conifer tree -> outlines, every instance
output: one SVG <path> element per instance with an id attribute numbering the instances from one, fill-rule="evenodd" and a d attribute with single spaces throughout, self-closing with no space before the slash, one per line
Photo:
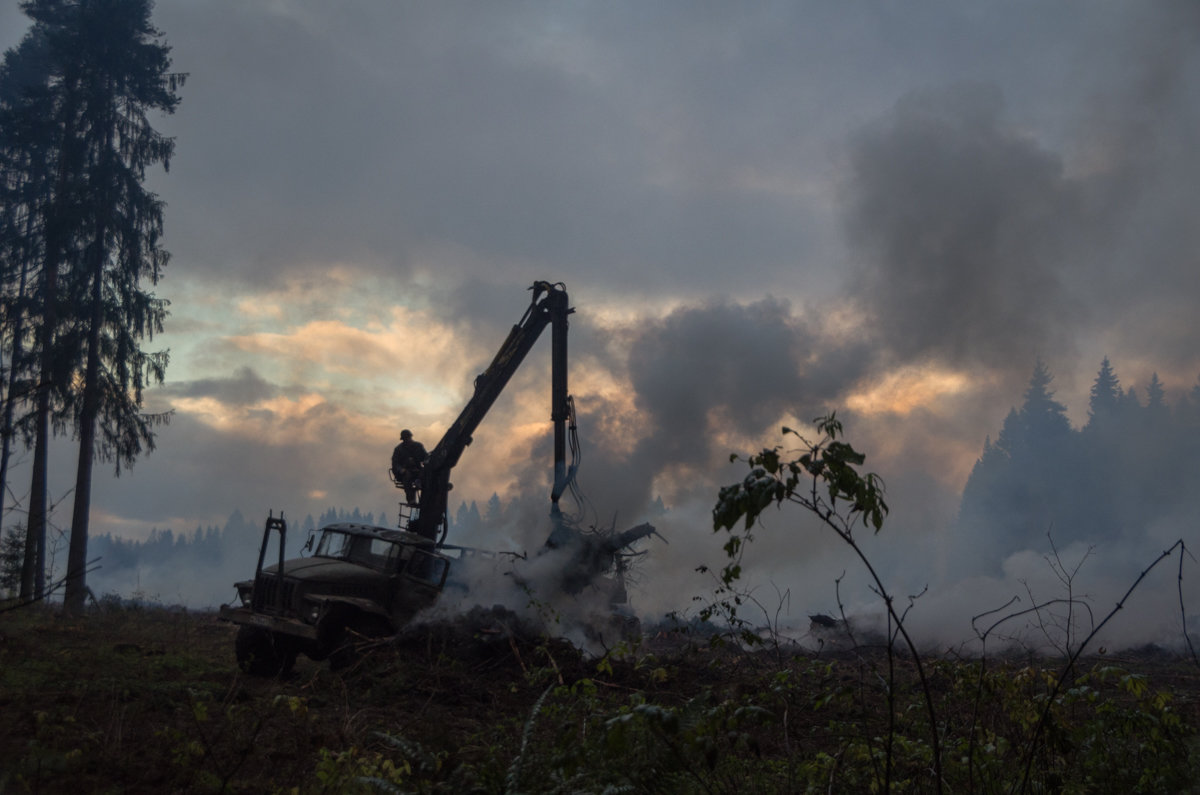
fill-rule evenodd
<path id="1" fill-rule="evenodd" d="M 1167 412 L 1167 407 L 1165 397 L 1165 390 L 1158 376 L 1157 372 L 1154 372 L 1146 389 L 1147 393 L 1147 402 L 1146 409 L 1149 414 L 1160 417 Z"/>
<path id="2" fill-rule="evenodd" d="M 472 500 L 469 506 L 467 516 L 467 523 L 465 526 L 472 531 L 477 531 L 482 528 L 483 520 L 476 501 Z"/>
<path id="3" fill-rule="evenodd" d="M 156 284 L 169 257 L 161 246 L 163 203 L 142 185 L 147 167 L 168 164 L 175 142 L 155 132 L 146 115 L 152 112 L 173 113 L 182 76 L 170 73 L 169 49 L 150 21 L 152 0 L 31 0 L 21 7 L 49 42 L 52 55 L 50 87 L 64 110 L 63 124 L 71 130 L 79 158 L 62 158 L 58 169 L 70 181 L 70 191 L 55 198 L 59 204 L 69 204 L 72 211 L 63 217 L 63 234 L 75 242 L 73 256 L 64 259 L 64 287 L 74 314 L 65 319 L 64 340 L 79 346 L 71 358 L 83 364 L 70 378 L 75 387 L 70 393 L 79 448 L 64 602 L 68 611 L 82 608 L 86 587 L 84 580 L 93 462 L 96 458 L 128 467 L 145 448 L 154 449 L 153 426 L 166 417 L 141 413 L 144 387 L 165 377 L 166 353 L 146 353 L 140 343 L 162 329 L 167 303 L 146 290 L 143 283 Z"/>
<path id="4" fill-rule="evenodd" d="M 503 506 L 501 500 L 496 492 L 494 492 L 487 502 L 483 516 L 483 521 L 486 527 L 493 529 L 500 527 L 503 523 L 504 518 L 503 513 Z"/>
<path id="5" fill-rule="evenodd" d="M 86 159 L 82 140 L 80 65 L 67 58 L 72 46 L 54 35 L 62 27 L 35 18 L 35 25 L 16 48 L 6 52 L 0 78 L 0 153 L 8 224 L 5 249 L 8 256 L 4 277 L 10 285 L 15 266 L 29 278 L 29 290 L 10 317 L 10 364 L 28 372 L 33 404 L 28 427 L 34 449 L 20 596 L 24 601 L 44 595 L 47 462 L 52 410 L 63 405 L 71 366 L 59 346 L 60 271 L 79 252 L 75 229 L 79 221 L 80 172 Z M 10 378 L 8 409 L 14 406 L 15 384 Z M 32 17 L 40 9 L 27 2 L 21 9 Z M 28 357 L 21 354 L 28 321 Z"/>
<path id="6" fill-rule="evenodd" d="M 994 447 L 995 452 L 1002 455 L 1003 459 L 1007 461 L 1011 459 L 1017 440 L 1021 435 L 1021 416 L 1015 408 L 1010 409 L 1003 422 Z"/>
<path id="7" fill-rule="evenodd" d="M 1130 386 L 1125 392 L 1118 405 L 1118 413 L 1122 424 L 1129 428 L 1136 427 L 1136 420 L 1140 415 L 1143 408 L 1138 397 L 1134 387 Z"/>
<path id="8" fill-rule="evenodd" d="M 11 373 L 3 430 L 10 431 L 17 368 L 26 373 L 34 393 L 30 424 L 34 455 L 21 597 L 42 596 L 44 577 L 48 435 L 73 426 L 81 443 L 68 567 L 68 608 L 82 603 L 92 457 L 128 464 L 153 440 L 152 425 L 163 418 L 141 414 L 142 389 L 148 381 L 161 380 L 166 355 L 143 353 L 139 341 L 161 329 L 166 304 L 141 288 L 142 280 L 156 281 L 167 257 L 159 245 L 163 205 L 141 185 L 146 167 L 168 160 L 174 144 L 149 127 L 147 111 L 173 111 L 180 77 L 168 74 L 168 51 L 149 22 L 151 0 L 27 0 L 20 7 L 34 24 L 20 44 L 6 54 L 0 77 L 0 148 L 5 206 L 5 284 L 19 271 L 16 311 L 8 311 Z"/>
<path id="9" fill-rule="evenodd" d="M 1178 402 L 1175 407 L 1175 413 L 1177 421 L 1182 430 L 1192 434 L 1200 425 L 1200 377 L 1191 389 L 1181 394 Z"/>
<path id="10" fill-rule="evenodd" d="M 1070 423 L 1067 417 L 1065 405 L 1053 399 L 1054 393 L 1049 387 L 1054 379 L 1044 362 L 1038 358 L 1024 397 L 1024 402 L 1020 414 L 1026 435 L 1025 442 L 1032 445 L 1063 437 L 1070 431 Z"/>
<path id="11" fill-rule="evenodd" d="M 1090 392 L 1089 405 L 1089 418 L 1086 428 L 1093 429 L 1100 423 L 1112 420 L 1116 413 L 1122 396 L 1119 380 L 1106 355 L 1103 360 L 1099 371 Z"/>
<path id="12" fill-rule="evenodd" d="M 0 518 L 4 515 L 9 463 L 17 429 L 15 423 L 18 405 L 24 405 L 30 390 L 30 359 L 27 354 L 28 318 L 34 293 L 33 284 L 38 274 L 35 264 L 41 260 L 42 240 L 35 232 L 40 208 L 44 206 L 50 177 L 47 172 L 49 143 L 44 119 L 37 115 L 47 110 L 44 87 L 48 49 L 45 37 L 27 36 L 19 45 L 6 53 L 0 67 L 0 278 L 4 287 L 0 297 L 0 309 L 3 313 L 3 337 L 7 350 L 7 376 L 4 383 L 3 410 L 0 414 Z"/>

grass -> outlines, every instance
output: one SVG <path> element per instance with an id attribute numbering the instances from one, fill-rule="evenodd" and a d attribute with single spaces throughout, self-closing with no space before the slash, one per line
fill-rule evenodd
<path id="1" fill-rule="evenodd" d="M 585 658 L 565 643 L 498 632 L 428 629 L 381 646 L 340 675 L 303 658 L 289 679 L 263 680 L 242 676 L 233 661 L 233 629 L 208 614 L 149 608 L 111 608 L 71 620 L 46 607 L 0 613 L 0 791 L 7 792 L 515 792 L 590 791 L 737 792 L 870 791 L 887 783 L 894 792 L 933 790 L 922 694 L 910 669 L 898 675 L 891 723 L 881 691 L 882 652 L 863 650 L 830 654 L 749 653 L 682 636 L 658 637 L 599 660 Z M 1132 792 L 1182 791 L 1199 778 L 1200 674 L 1186 661 L 1161 653 L 1090 660 L 1056 698 L 1048 730 L 1033 752 L 1033 774 L 1022 784 L 1020 760 L 1058 667 L 1053 660 L 927 660 L 929 679 L 937 703 L 946 791 Z M 879 761 L 889 743 L 895 769 L 883 779 Z"/>

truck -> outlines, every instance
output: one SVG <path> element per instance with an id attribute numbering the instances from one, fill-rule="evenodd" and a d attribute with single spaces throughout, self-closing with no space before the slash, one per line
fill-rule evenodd
<path id="1" fill-rule="evenodd" d="M 608 604 L 607 628 L 629 632 L 637 626 L 628 608 L 623 573 L 634 544 L 656 531 L 646 523 L 621 532 L 586 532 L 559 507 L 562 495 L 577 488 L 578 442 L 574 402 L 567 389 L 567 336 L 569 315 L 573 313 L 564 284 L 539 281 L 531 285 L 532 300 L 484 372 L 476 376 L 472 397 L 425 460 L 414 480 L 391 474 L 397 488 L 406 488 L 395 529 L 348 522 L 329 524 L 310 536 L 300 558 L 285 559 L 288 526 L 282 514 L 266 520 L 253 579 L 237 582 L 235 603 L 222 606 L 217 618 L 238 625 L 234 651 L 240 669 L 252 675 L 273 676 L 288 672 L 300 653 L 340 669 L 355 659 L 363 642 L 396 634 L 451 589 L 462 598 L 472 585 L 469 572 L 496 561 L 499 553 L 446 543 L 451 476 L 472 436 L 547 326 L 551 327 L 551 421 L 553 425 L 553 477 L 549 512 L 552 528 L 539 554 L 558 554 L 552 583 L 539 582 L 536 586 L 570 595 L 593 589 Z M 267 558 L 272 547 L 278 550 L 274 562 Z M 569 442 L 573 461 L 566 461 Z"/>

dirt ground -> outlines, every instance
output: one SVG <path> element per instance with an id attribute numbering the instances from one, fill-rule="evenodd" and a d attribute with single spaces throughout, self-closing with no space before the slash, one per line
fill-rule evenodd
<path id="1" fill-rule="evenodd" d="M 746 652 L 679 633 L 653 633 L 617 654 L 588 658 L 566 642 L 527 635 L 505 626 L 502 617 L 416 629 L 367 649 L 356 664 L 341 673 L 302 657 L 291 674 L 278 680 L 243 676 L 233 660 L 234 628 L 209 613 L 123 607 L 69 619 L 51 609 L 27 608 L 0 615 L 0 792 L 352 792 L 347 775 L 400 776 L 393 768 L 402 762 L 409 780 L 450 784 L 448 770 L 469 770 L 476 791 L 504 791 L 538 712 L 542 743 L 558 743 L 555 732 L 586 729 L 588 716 L 572 716 L 572 709 L 620 716 L 641 703 L 682 710 L 703 694 L 713 704 L 779 705 L 786 732 L 776 723 L 754 735 L 747 759 L 816 758 L 838 740 L 830 726 L 869 724 L 877 718 L 861 713 L 862 697 L 889 675 L 914 694 L 914 665 L 901 657 L 889 661 L 879 650 L 846 650 L 820 655 L 778 649 Z M 1173 709 L 1188 727 L 1200 726 L 1200 668 L 1189 659 L 1153 648 L 1084 661 L 1079 670 L 1101 667 L 1133 671 L 1152 688 L 1171 693 Z M 926 661 L 928 683 L 940 710 L 970 710 L 960 671 L 967 661 Z M 1030 660 L 994 660 L 989 665 L 1018 672 L 1029 668 Z M 766 694 L 786 679 L 791 690 L 773 701 Z"/>

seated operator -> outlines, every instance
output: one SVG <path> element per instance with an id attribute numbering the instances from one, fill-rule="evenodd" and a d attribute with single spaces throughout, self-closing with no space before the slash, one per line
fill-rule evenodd
<path id="1" fill-rule="evenodd" d="M 411 430 L 405 429 L 400 434 L 401 441 L 394 449 L 392 456 L 392 471 L 393 477 L 398 486 L 404 489 L 407 504 L 414 505 L 416 501 L 416 492 L 421 476 L 422 467 L 428 456 L 424 447 L 420 442 L 414 441 Z"/>

